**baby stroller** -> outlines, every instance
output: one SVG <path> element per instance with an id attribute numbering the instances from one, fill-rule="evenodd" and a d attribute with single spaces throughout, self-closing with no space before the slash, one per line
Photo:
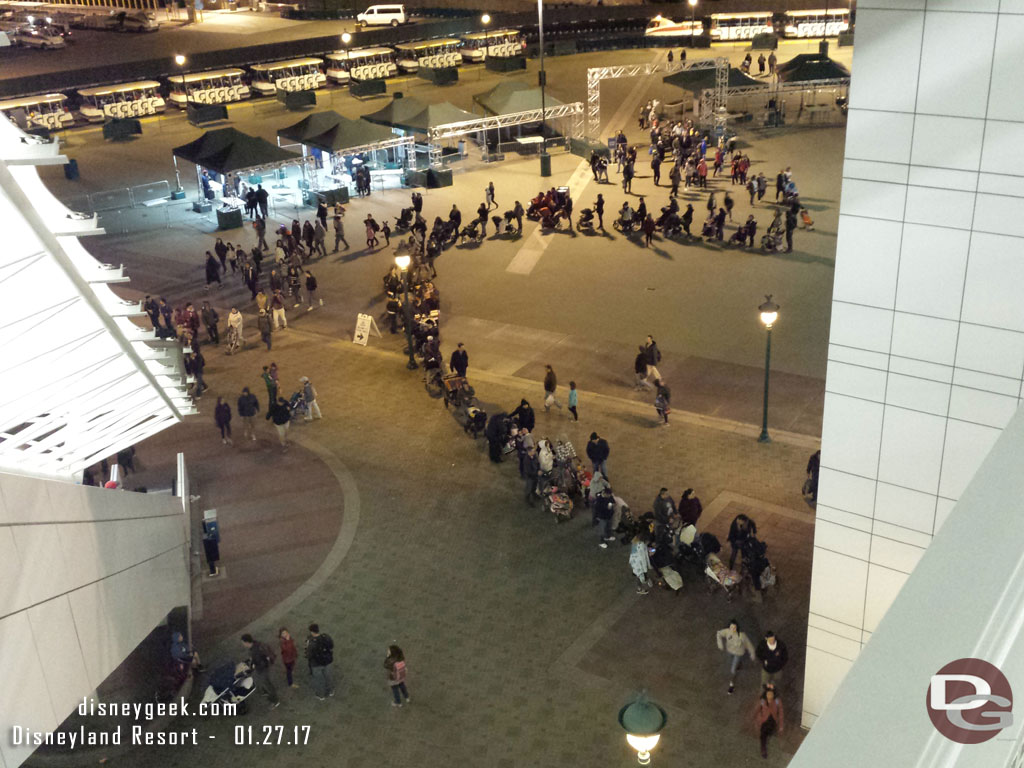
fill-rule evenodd
<path id="1" fill-rule="evenodd" d="M 814 231 L 814 222 L 806 208 L 801 207 L 799 213 L 801 221 L 801 226 L 808 231 Z"/>
<path id="2" fill-rule="evenodd" d="M 747 225 L 741 225 L 737 231 L 732 235 L 728 241 L 729 245 L 737 245 L 742 247 L 746 244 L 747 236 Z"/>
<path id="3" fill-rule="evenodd" d="M 470 435 L 475 439 L 484 432 L 487 422 L 487 413 L 482 409 L 474 405 L 469 405 L 466 409 L 466 422 L 464 428 L 464 432 Z"/>
<path id="4" fill-rule="evenodd" d="M 542 229 L 557 229 L 561 219 L 566 217 L 564 210 L 560 209 L 553 211 L 547 208 L 542 208 L 540 211 L 540 221 Z"/>
<path id="5" fill-rule="evenodd" d="M 202 699 L 202 703 L 206 705 L 215 703 L 236 705 L 236 713 L 244 714 L 247 708 L 246 701 L 255 689 L 250 667 L 244 662 L 236 665 L 229 663 L 217 668 L 211 673 L 209 682 Z"/>
<path id="6" fill-rule="evenodd" d="M 402 209 L 400 216 L 395 218 L 395 226 L 394 228 L 396 232 L 402 232 L 409 229 L 412 225 L 414 218 L 414 209 L 411 207 L 407 207 Z"/>
<path id="7" fill-rule="evenodd" d="M 594 229 L 593 219 L 594 221 L 594 211 L 590 208 L 583 208 L 580 212 L 576 227 L 578 231 L 582 231 L 585 229 L 592 232 Z"/>
<path id="8" fill-rule="evenodd" d="M 542 492 L 543 506 L 544 510 L 554 515 L 557 522 L 561 523 L 567 520 L 571 519 L 574 505 L 572 500 L 567 492 L 554 483 L 546 484 Z"/>
<path id="9" fill-rule="evenodd" d="M 475 395 L 475 390 L 469 384 L 466 378 L 455 374 L 451 374 L 443 377 L 442 381 L 443 385 L 443 391 L 444 403 L 446 410 L 450 403 L 457 407 L 470 405 Z"/>
<path id="10" fill-rule="evenodd" d="M 302 391 L 298 391 L 293 394 L 289 400 L 289 409 L 293 420 L 300 416 L 304 416 L 307 409 L 307 404 Z"/>
<path id="11" fill-rule="evenodd" d="M 628 235 L 632 234 L 636 229 L 636 223 L 632 211 L 624 212 L 612 223 L 615 230 Z"/>
<path id="12" fill-rule="evenodd" d="M 778 229 L 769 229 L 767 233 L 762 237 L 761 244 L 762 251 L 773 252 L 782 251 L 784 236 L 782 231 Z"/>
<path id="13" fill-rule="evenodd" d="M 459 234 L 463 243 L 468 239 L 472 241 L 478 242 L 482 240 L 483 236 L 479 228 L 479 220 L 475 219 L 465 226 L 464 226 Z"/>
<path id="14" fill-rule="evenodd" d="M 716 226 L 714 216 L 709 216 L 704 222 L 702 226 L 702 236 L 710 239 L 714 237 L 716 233 Z"/>

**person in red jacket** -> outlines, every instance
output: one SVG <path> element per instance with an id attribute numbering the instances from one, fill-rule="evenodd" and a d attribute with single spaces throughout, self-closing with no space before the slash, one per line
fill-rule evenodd
<path id="1" fill-rule="evenodd" d="M 285 668 L 287 684 L 294 689 L 301 687 L 293 681 L 293 670 L 297 657 L 297 650 L 294 641 L 287 628 L 282 627 L 279 631 L 280 651 L 281 660 Z"/>
<path id="2" fill-rule="evenodd" d="M 767 740 L 774 733 L 782 734 L 784 730 L 784 713 L 781 699 L 777 698 L 774 685 L 768 684 L 764 688 L 755 710 L 754 719 L 759 736 L 762 757 L 767 759 Z"/>

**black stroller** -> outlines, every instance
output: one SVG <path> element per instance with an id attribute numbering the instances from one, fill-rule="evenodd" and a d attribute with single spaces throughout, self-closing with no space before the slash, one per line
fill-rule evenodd
<path id="1" fill-rule="evenodd" d="M 214 702 L 227 705 L 234 705 L 237 713 L 242 714 L 246 712 L 246 701 L 255 690 L 253 677 L 249 665 L 244 663 L 235 664 L 229 663 L 212 670 L 209 683 L 203 695 L 202 702 L 209 710 L 209 705 Z"/>

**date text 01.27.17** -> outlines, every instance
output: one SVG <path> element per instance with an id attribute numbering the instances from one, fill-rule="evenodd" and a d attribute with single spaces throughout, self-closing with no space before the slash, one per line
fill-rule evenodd
<path id="1" fill-rule="evenodd" d="M 267 745 L 303 746 L 308 744 L 311 729 L 310 725 L 288 727 L 281 725 L 248 726 L 244 725 L 237 725 L 234 729 L 234 745 Z"/>

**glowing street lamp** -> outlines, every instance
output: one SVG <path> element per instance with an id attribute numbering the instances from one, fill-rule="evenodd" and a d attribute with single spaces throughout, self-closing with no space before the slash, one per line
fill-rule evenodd
<path id="1" fill-rule="evenodd" d="M 489 14 L 485 13 L 481 16 L 481 22 L 483 25 L 487 25 L 491 22 L 491 18 Z"/>
<path id="2" fill-rule="evenodd" d="M 691 46 L 693 41 L 695 22 L 695 8 L 697 4 L 698 0 L 687 0 L 691 10 L 691 23 L 690 34 Z"/>
<path id="3" fill-rule="evenodd" d="M 626 731 L 627 742 L 637 751 L 639 765 L 649 765 L 651 756 L 650 751 L 659 743 L 660 733 L 667 721 L 667 714 L 660 706 L 649 700 L 643 692 L 637 699 L 620 710 L 618 716 L 619 725 Z"/>
<path id="4" fill-rule="evenodd" d="M 344 32 L 341 36 L 341 41 L 346 47 L 351 41 L 352 37 L 350 33 Z"/>
<path id="5" fill-rule="evenodd" d="M 174 57 L 175 64 L 180 67 L 183 67 L 187 60 L 185 56 L 181 54 L 176 54 Z"/>
<path id="6" fill-rule="evenodd" d="M 759 306 L 760 318 L 766 329 L 766 352 L 765 375 L 762 431 L 757 441 L 766 443 L 771 441 L 767 428 L 768 418 L 768 411 L 771 341 L 771 331 L 778 317 L 780 307 L 772 301 L 772 295 L 766 295 L 766 301 Z"/>
<path id="7" fill-rule="evenodd" d="M 404 324 L 407 341 L 407 350 L 408 356 L 407 369 L 414 370 L 418 368 L 414 355 L 414 348 L 411 329 L 412 314 L 409 302 L 408 283 L 408 269 L 412 260 L 408 254 L 395 256 L 395 263 L 402 272 L 404 296 L 403 312 L 404 316 Z"/>

